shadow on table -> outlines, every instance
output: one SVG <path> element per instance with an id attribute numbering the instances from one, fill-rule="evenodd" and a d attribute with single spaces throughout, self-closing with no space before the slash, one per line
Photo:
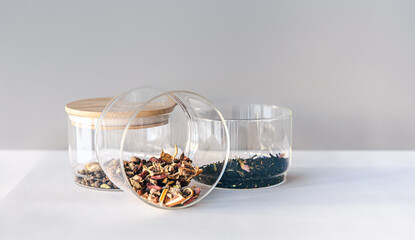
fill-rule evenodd
<path id="1" fill-rule="evenodd" d="M 307 176 L 307 175 L 295 172 L 287 175 L 287 179 L 285 183 L 283 184 L 288 185 L 293 185 L 291 184 L 300 185 L 303 183 L 307 183 L 307 181 L 313 176 Z"/>

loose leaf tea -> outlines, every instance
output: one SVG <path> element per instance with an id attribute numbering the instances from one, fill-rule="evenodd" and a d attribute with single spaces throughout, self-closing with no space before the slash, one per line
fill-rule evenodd
<path id="1" fill-rule="evenodd" d="M 103 170 L 101 168 L 98 162 L 90 162 L 86 164 L 85 164 L 83 169 L 80 171 L 78 171 L 79 177 L 78 175 L 75 179 L 76 183 L 88 187 L 103 189 L 118 189 L 118 187 L 113 184 L 105 174 Z"/>
<path id="2" fill-rule="evenodd" d="M 259 156 L 255 155 L 247 159 L 241 158 L 235 158 L 229 160 L 225 171 L 216 187 L 225 188 L 233 188 L 238 189 L 257 188 L 271 186 L 283 182 L 285 178 L 282 174 L 287 170 L 289 159 L 285 158 L 284 154 L 275 155 L 269 154 L 269 156 Z M 202 166 L 203 173 L 195 178 L 195 180 L 205 184 L 212 185 L 217 179 L 223 167 L 223 161 Z"/>
<path id="3" fill-rule="evenodd" d="M 167 153 L 162 152 L 160 158 L 153 157 L 148 160 L 138 158 L 134 156 L 128 161 L 124 161 L 125 172 L 129 180 L 131 185 L 138 195 L 152 203 L 167 207 L 171 207 L 189 204 L 199 196 L 201 189 L 196 187 L 190 187 L 188 186 L 192 179 L 200 174 L 203 171 L 197 167 L 192 165 L 192 160 L 191 160 L 183 154 L 179 158 L 175 158 L 177 151 L 177 146 L 176 149 L 175 154 L 171 155 Z"/>

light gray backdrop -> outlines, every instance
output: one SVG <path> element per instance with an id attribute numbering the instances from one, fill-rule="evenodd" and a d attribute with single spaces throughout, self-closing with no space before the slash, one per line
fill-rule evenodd
<path id="1" fill-rule="evenodd" d="M 294 113 L 294 149 L 415 149 L 415 1 L 360 0 L 356 1 L 309 0 L 265 1 L 220 0 L 198 1 L 144 1 L 82 0 L 78 1 L 42 0 L 32 1 L 2 0 L 0 7 L 0 149 L 63 149 L 67 146 L 65 103 L 76 99 L 114 95 L 126 89 L 141 86 L 151 86 L 195 91 L 217 102 L 269 103 L 290 107 Z"/>

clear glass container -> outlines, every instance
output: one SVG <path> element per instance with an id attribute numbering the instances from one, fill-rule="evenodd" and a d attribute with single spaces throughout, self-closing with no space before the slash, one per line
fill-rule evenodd
<path id="1" fill-rule="evenodd" d="M 99 164 L 96 156 L 94 140 L 95 134 L 95 127 L 103 109 L 112 98 L 95 98 L 93 99 L 85 99 L 76 101 L 69 103 L 64 107 L 68 115 L 68 148 L 70 164 L 70 167 L 75 177 L 75 183 L 81 186 L 86 187 L 91 189 L 111 191 L 120 189 L 110 181 L 101 168 Z"/>
<path id="2" fill-rule="evenodd" d="M 289 109 L 272 105 L 248 104 L 236 105 L 238 104 L 223 104 L 217 106 L 225 119 L 230 135 L 230 158 L 225 171 L 217 187 L 231 189 L 247 189 L 274 186 L 285 182 L 287 173 L 292 157 L 292 113 Z M 206 112 L 197 120 L 202 129 L 214 129 L 220 122 L 214 112 Z M 223 160 L 219 162 L 202 166 L 204 173 L 214 173 L 224 164 Z M 197 181 L 208 184 L 216 179 L 200 176 Z"/>
<path id="3" fill-rule="evenodd" d="M 161 90 L 149 88 L 139 88 L 126 91 L 117 96 L 106 106 L 98 122 L 95 141 L 98 160 L 105 173 L 114 184 L 124 191 L 130 193 L 147 204 L 164 209 L 177 209 L 192 206 L 209 194 L 219 181 L 226 167 L 227 160 L 229 156 L 229 136 L 227 127 L 221 114 L 209 100 L 195 93 L 184 91 L 176 91 L 166 92 Z M 206 129 L 198 119 L 207 112 L 217 119 L 217 124 Z M 223 165 L 214 173 L 202 173 L 201 166 L 223 160 Z M 209 177 L 212 181 L 208 183 L 202 183 L 194 180 L 201 176 Z M 120 130 L 114 131 L 113 126 L 117 126 Z M 162 109 L 171 109 L 171 111 L 158 111 Z"/>

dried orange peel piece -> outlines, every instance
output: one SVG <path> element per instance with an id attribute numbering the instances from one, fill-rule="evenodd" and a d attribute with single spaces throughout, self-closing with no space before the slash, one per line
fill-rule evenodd
<path id="1" fill-rule="evenodd" d="M 177 197 L 165 203 L 165 206 L 170 207 L 172 207 L 183 203 L 183 201 L 184 203 L 186 199 L 182 196 L 181 195 L 177 195 Z"/>
<path id="2" fill-rule="evenodd" d="M 175 150 L 172 156 L 173 156 L 173 161 L 177 155 L 178 151 L 177 145 L 173 146 L 175 147 Z"/>
<path id="3" fill-rule="evenodd" d="M 185 192 L 187 190 L 191 193 L 186 197 L 184 202 L 185 202 L 191 198 L 193 197 L 194 193 L 193 189 L 189 187 L 185 188 Z"/>
<path id="4" fill-rule="evenodd" d="M 161 205 L 165 204 L 164 203 L 164 201 L 168 192 L 168 189 L 164 189 L 161 194 L 160 196 L 159 203 Z"/>

